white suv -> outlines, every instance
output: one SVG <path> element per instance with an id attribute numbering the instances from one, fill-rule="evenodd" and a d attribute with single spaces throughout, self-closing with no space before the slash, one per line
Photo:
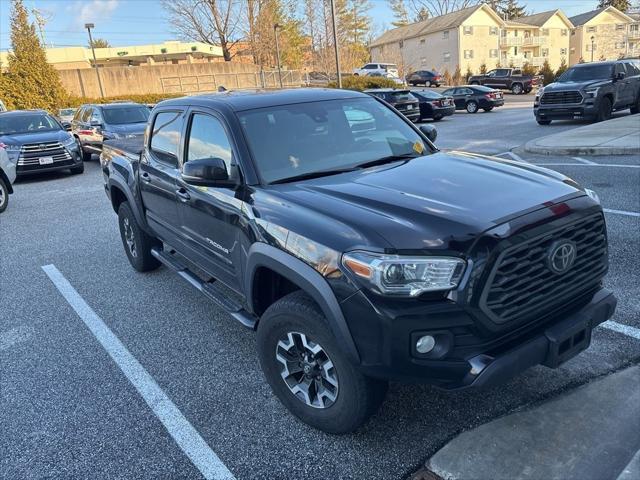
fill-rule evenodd
<path id="1" fill-rule="evenodd" d="M 363 75 L 361 76 L 370 75 L 373 73 L 378 73 L 383 76 L 387 76 L 386 73 L 393 77 L 399 77 L 398 68 L 396 64 L 384 63 L 369 63 L 358 69 L 354 69 L 353 75 L 356 76 Z"/>

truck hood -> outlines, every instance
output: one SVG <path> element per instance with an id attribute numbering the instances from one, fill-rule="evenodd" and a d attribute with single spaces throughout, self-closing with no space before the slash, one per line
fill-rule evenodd
<path id="1" fill-rule="evenodd" d="M 27 133 L 7 135 L 0 135 L 0 142 L 10 145 L 20 145 L 36 143 L 44 143 L 57 141 L 62 142 L 68 139 L 71 135 L 67 132 L 63 130 L 54 130 L 56 131 L 51 131 Z"/>
<path id="2" fill-rule="evenodd" d="M 598 87 L 606 84 L 610 82 L 610 80 L 603 79 L 599 80 L 592 80 L 580 82 L 555 82 L 548 85 L 544 87 L 544 92 L 569 91 L 583 90 L 589 87 Z"/>
<path id="3" fill-rule="evenodd" d="M 334 228 L 340 229 L 338 222 L 355 230 L 363 237 L 371 239 L 382 237 L 389 243 L 379 247 L 406 250 L 460 249 L 456 242 L 469 242 L 488 229 L 516 217 L 551 205 L 562 199 L 585 194 L 576 183 L 556 172 L 526 164 L 461 152 L 440 153 L 378 167 L 295 183 L 274 186 L 272 192 L 292 207 L 299 206 L 316 212 L 334 223 Z"/>

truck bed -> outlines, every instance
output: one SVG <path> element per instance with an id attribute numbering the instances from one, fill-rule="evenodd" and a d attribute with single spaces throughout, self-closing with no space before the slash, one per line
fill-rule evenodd
<path id="1" fill-rule="evenodd" d="M 132 138 L 113 140 L 106 140 L 103 145 L 103 147 L 108 147 L 112 149 L 117 150 L 118 152 L 127 156 L 132 156 L 138 158 L 142 152 L 144 144 L 143 136 L 137 136 Z"/>

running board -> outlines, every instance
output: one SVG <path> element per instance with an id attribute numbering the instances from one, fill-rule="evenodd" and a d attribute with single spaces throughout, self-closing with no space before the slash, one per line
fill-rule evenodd
<path id="1" fill-rule="evenodd" d="M 159 248 L 152 248 L 150 253 L 164 265 L 175 272 L 181 277 L 221 308 L 247 328 L 255 329 L 257 318 L 245 310 L 241 304 L 230 298 L 215 284 L 215 280 L 211 281 L 204 281 L 195 274 L 174 255 Z"/>

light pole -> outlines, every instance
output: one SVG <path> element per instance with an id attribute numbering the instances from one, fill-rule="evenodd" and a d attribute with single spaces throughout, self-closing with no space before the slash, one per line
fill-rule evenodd
<path id="1" fill-rule="evenodd" d="M 592 35 L 590 39 L 591 41 L 591 62 L 595 61 L 594 60 L 594 52 L 595 42 L 594 44 L 595 37 L 593 36 Z"/>
<path id="2" fill-rule="evenodd" d="M 335 55 L 337 74 L 337 78 L 338 88 L 342 88 L 341 70 L 340 67 L 339 54 L 337 38 L 336 16 L 335 9 L 335 4 L 334 0 L 331 0 L 331 10 L 333 30 L 333 39 L 334 43 Z"/>
<path id="3" fill-rule="evenodd" d="M 280 26 L 278 23 L 274 24 L 275 42 L 276 46 L 277 64 L 279 79 L 280 88 L 282 89 L 283 87 L 281 68 L 281 63 L 279 45 L 278 28 L 279 30 Z"/>
<path id="4" fill-rule="evenodd" d="M 91 33 L 91 28 L 95 28 L 95 25 L 92 23 L 86 23 L 84 27 L 88 30 L 89 42 L 92 52 L 94 64 L 101 96 L 101 98 L 104 98 L 104 93 L 102 84 L 98 69 L 98 66 L 96 58 L 94 46 Z"/>

